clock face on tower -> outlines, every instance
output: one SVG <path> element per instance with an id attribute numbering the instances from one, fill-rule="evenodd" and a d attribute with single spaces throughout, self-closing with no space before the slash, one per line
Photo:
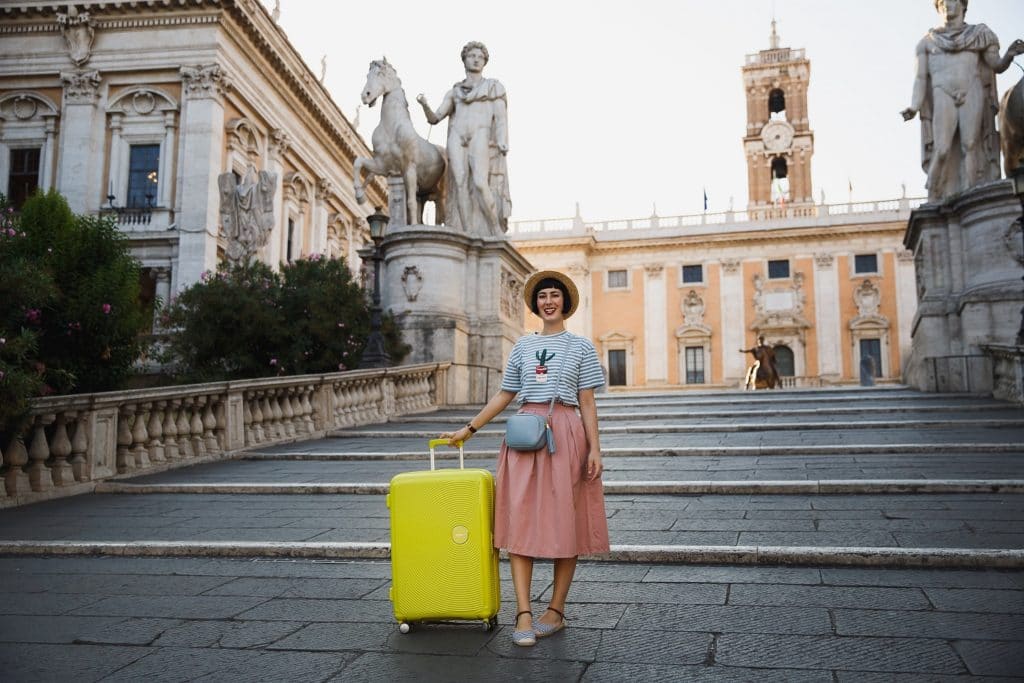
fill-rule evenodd
<path id="1" fill-rule="evenodd" d="M 794 135 L 794 129 L 788 122 L 779 120 L 769 121 L 762 129 L 761 137 L 766 149 L 772 152 L 778 152 L 786 150 L 791 146 Z"/>

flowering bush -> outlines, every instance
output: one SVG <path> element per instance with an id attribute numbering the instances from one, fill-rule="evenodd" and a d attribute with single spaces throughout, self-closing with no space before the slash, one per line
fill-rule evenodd
<path id="1" fill-rule="evenodd" d="M 29 398 L 50 393 L 87 392 L 115 389 L 124 382 L 141 351 L 140 335 L 149 319 L 139 304 L 139 266 L 129 254 L 126 242 L 110 220 L 74 215 L 61 195 L 53 191 L 26 200 L 19 217 L 12 213 L 1 196 L 0 251 L 0 325 L 0 405 L 0 431 L 9 431 L 24 414 Z"/>
<path id="2" fill-rule="evenodd" d="M 262 263 L 231 267 L 204 274 L 200 282 L 182 292 L 163 312 L 160 322 L 171 330 L 163 358 L 183 381 L 208 381 L 266 376 L 330 372 L 357 368 L 369 329 L 369 313 L 363 293 L 343 261 L 325 259 L 315 256 L 285 265 L 278 274 Z M 396 363 L 405 355 L 398 347 Z"/>

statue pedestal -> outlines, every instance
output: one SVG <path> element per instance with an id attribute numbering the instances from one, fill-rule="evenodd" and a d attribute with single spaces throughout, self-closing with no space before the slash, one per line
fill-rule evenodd
<path id="1" fill-rule="evenodd" d="M 911 351 L 903 379 L 914 387 L 928 391 L 991 393 L 995 385 L 994 366 L 997 362 L 989 347 L 1013 345 L 1020 325 L 1024 290 L 1021 279 L 1024 269 L 1020 227 L 1021 207 L 1009 181 L 1003 180 L 984 184 L 957 195 L 940 204 L 926 204 L 912 212 L 903 242 L 914 254 L 917 283 L 918 309 L 913 322 Z"/>
<path id="2" fill-rule="evenodd" d="M 393 313 L 406 341 L 412 348 L 406 363 L 451 362 L 447 385 L 447 403 L 452 404 L 480 404 L 486 402 L 500 387 L 505 360 L 515 341 L 524 334 L 524 310 L 522 288 L 526 278 L 534 269 L 504 238 L 484 239 L 453 231 L 443 226 L 391 226 L 382 244 L 383 259 L 381 281 L 382 306 Z"/>

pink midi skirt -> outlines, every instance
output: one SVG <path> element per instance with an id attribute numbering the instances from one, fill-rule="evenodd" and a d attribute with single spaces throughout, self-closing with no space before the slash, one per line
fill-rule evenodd
<path id="1" fill-rule="evenodd" d="M 551 421 L 555 442 L 555 454 L 549 454 L 546 448 L 536 451 L 522 452 L 510 449 L 503 441 L 499 455 L 496 484 L 494 545 L 515 554 L 543 558 L 562 558 L 609 552 L 609 537 L 601 478 L 587 480 L 585 471 L 589 449 L 581 418 L 573 407 L 556 403 Z M 549 404 L 526 403 L 521 410 L 544 416 L 548 413 Z"/>

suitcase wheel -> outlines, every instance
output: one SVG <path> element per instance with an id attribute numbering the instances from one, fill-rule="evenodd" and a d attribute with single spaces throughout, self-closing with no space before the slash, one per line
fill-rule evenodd
<path id="1" fill-rule="evenodd" d="M 410 632 L 411 628 L 410 624 L 405 622 L 401 622 L 399 626 L 399 630 L 402 634 L 406 634 Z"/>
<path id="2" fill-rule="evenodd" d="M 497 626 L 498 622 L 497 617 L 494 617 L 483 622 L 484 626 L 484 630 L 488 632 L 492 630 Z"/>

